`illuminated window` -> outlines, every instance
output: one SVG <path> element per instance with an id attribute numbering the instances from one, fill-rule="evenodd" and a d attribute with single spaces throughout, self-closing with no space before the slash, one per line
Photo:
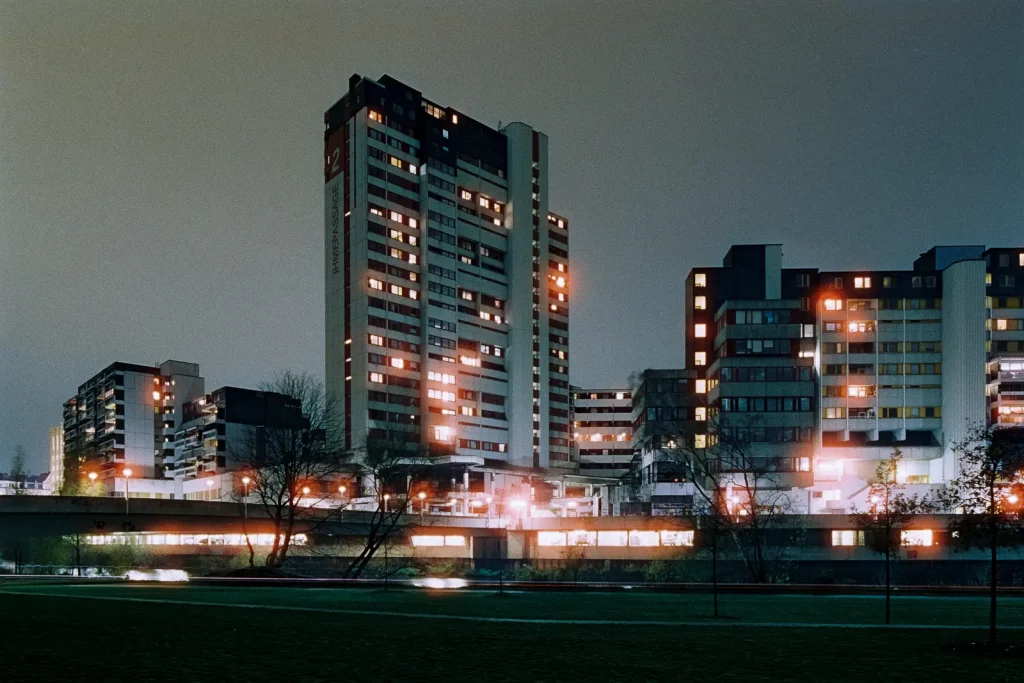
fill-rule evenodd
<path id="1" fill-rule="evenodd" d="M 382 115 L 374 110 L 369 110 L 368 115 L 370 119 L 378 123 L 382 122 Z"/>
<path id="2" fill-rule="evenodd" d="M 373 383 L 384 383 L 384 374 L 376 372 L 371 372 L 369 375 L 369 381 Z"/>
<path id="3" fill-rule="evenodd" d="M 1024 267 L 1024 252 L 1019 253 L 1019 266 Z"/>
<path id="4" fill-rule="evenodd" d="M 409 163 L 408 170 L 411 174 L 412 174 L 416 175 L 418 171 L 418 167 L 416 165 L 410 164 Z"/>
<path id="5" fill-rule="evenodd" d="M 466 356 L 462 355 L 464 356 L 460 356 L 460 363 L 468 366 L 477 367 L 481 367 L 481 361 L 479 358 Z"/>
<path id="6" fill-rule="evenodd" d="M 706 420 L 706 411 L 707 411 L 706 407 L 695 407 L 694 419 L 698 421 L 702 421 Z"/>
<path id="7" fill-rule="evenodd" d="M 473 197 L 472 193 L 464 189 L 460 191 L 460 196 L 462 199 L 472 201 Z"/>
<path id="8" fill-rule="evenodd" d="M 375 279 L 369 279 L 369 285 L 371 289 L 383 291 L 384 285 L 382 281 Z"/>
<path id="9" fill-rule="evenodd" d="M 695 382 L 695 392 L 699 394 L 706 393 L 707 389 L 707 381 L 704 379 L 696 379 Z"/>
<path id="10" fill-rule="evenodd" d="M 605 546 L 622 547 L 627 546 L 629 538 L 627 531 L 598 531 L 597 546 Z"/>
<path id="11" fill-rule="evenodd" d="M 408 225 L 412 228 L 418 228 L 418 220 L 409 216 L 408 221 Z M 409 240 L 411 244 L 416 244 L 414 237 L 410 237 Z"/>
<path id="12" fill-rule="evenodd" d="M 694 277 L 694 287 L 706 287 L 706 274 L 702 273 L 697 273 Z"/>
<path id="13" fill-rule="evenodd" d="M 444 402 L 454 402 L 455 396 L 453 392 L 443 391 L 435 389 L 428 389 L 428 398 L 440 400 Z"/>
<path id="14" fill-rule="evenodd" d="M 403 216 L 397 212 L 391 210 L 390 215 L 390 220 L 402 223 L 403 220 Z"/>
<path id="15" fill-rule="evenodd" d="M 854 282 L 855 288 L 871 288 L 871 277 L 855 277 Z"/>
<path id="16" fill-rule="evenodd" d="M 459 120 L 458 114 L 453 113 L 451 119 L 452 123 L 454 124 L 458 124 L 458 120 Z"/>
<path id="17" fill-rule="evenodd" d="M 435 441 L 442 442 L 450 442 L 452 439 L 455 431 L 450 427 L 442 425 L 433 426 L 433 436 Z"/>
<path id="18" fill-rule="evenodd" d="M 564 547 L 567 542 L 567 534 L 563 532 L 543 531 L 539 531 L 537 537 L 538 546 L 549 547 Z"/>
<path id="19" fill-rule="evenodd" d="M 701 351 L 699 352 L 695 352 L 694 359 L 695 366 L 706 366 L 706 352 Z"/>
<path id="20" fill-rule="evenodd" d="M 478 201 L 480 205 L 486 208 L 490 208 L 491 204 L 489 199 L 483 196 L 480 196 Z"/>
<path id="21" fill-rule="evenodd" d="M 567 545 L 572 546 L 591 546 L 596 545 L 597 539 L 597 535 L 595 531 L 577 530 L 567 532 Z"/>
<path id="22" fill-rule="evenodd" d="M 932 530 L 905 530 L 901 532 L 901 545 L 906 546 L 933 546 L 933 534 Z"/>
<path id="23" fill-rule="evenodd" d="M 706 336 L 707 328 L 706 324 L 701 323 L 699 324 L 695 324 L 694 329 L 694 336 L 697 338 L 705 338 Z"/>
<path id="24" fill-rule="evenodd" d="M 381 217 L 385 216 L 384 215 L 383 211 L 380 209 L 375 207 L 371 207 L 369 210 L 370 214 Z"/>
<path id="25" fill-rule="evenodd" d="M 825 309 L 831 311 L 837 311 L 843 309 L 843 300 L 839 299 L 827 299 L 824 301 Z"/>
<path id="26" fill-rule="evenodd" d="M 996 330 L 1002 331 L 1007 329 L 1007 319 L 996 319 Z"/>
<path id="27" fill-rule="evenodd" d="M 461 298 L 466 300 L 473 301 L 474 297 L 473 293 L 467 290 L 461 290 Z"/>
<path id="28" fill-rule="evenodd" d="M 847 395 L 850 397 L 865 397 L 873 394 L 873 392 L 869 393 L 869 387 L 861 385 L 852 385 L 848 386 Z"/>
<path id="29" fill-rule="evenodd" d="M 445 537 L 440 535 L 415 535 L 411 537 L 411 542 L 414 547 L 440 547 L 445 545 Z"/>
<path id="30" fill-rule="evenodd" d="M 660 536 L 658 531 L 632 530 L 628 533 L 629 546 L 642 547 L 655 547 L 659 545 Z"/>
<path id="31" fill-rule="evenodd" d="M 460 406 L 460 414 L 468 416 L 475 416 L 475 409 L 471 407 L 467 406 Z"/>
<path id="32" fill-rule="evenodd" d="M 408 257 L 408 262 L 413 265 L 417 264 L 417 256 L 414 254 L 409 254 Z"/>
<path id="33" fill-rule="evenodd" d="M 405 363 L 404 359 L 394 357 L 390 359 L 390 365 L 395 368 L 401 369 L 405 369 Z"/>
<path id="34" fill-rule="evenodd" d="M 686 531 L 661 531 L 660 533 L 662 546 L 693 546 L 694 542 L 694 531 L 688 530 Z"/>
<path id="35" fill-rule="evenodd" d="M 560 276 L 556 278 L 556 285 L 560 288 L 564 288 L 566 284 L 566 281 L 564 277 Z"/>
<path id="36" fill-rule="evenodd" d="M 591 442 L 600 442 L 603 438 L 602 434 L 598 433 L 593 433 L 595 434 L 591 434 L 590 439 Z"/>
<path id="37" fill-rule="evenodd" d="M 832 530 L 832 546 L 864 546 L 864 532 L 856 530 Z"/>
<path id="38" fill-rule="evenodd" d="M 390 287 L 390 293 L 397 295 L 404 295 L 404 288 L 400 286 L 392 284 Z"/>
<path id="39" fill-rule="evenodd" d="M 616 400 L 623 400 L 625 396 L 625 392 L 617 392 L 616 395 Z"/>
<path id="40" fill-rule="evenodd" d="M 707 434 L 695 434 L 694 439 L 694 448 L 707 448 Z"/>
<path id="41" fill-rule="evenodd" d="M 694 306 L 696 310 L 706 310 L 706 296 L 695 296 L 694 302 Z"/>

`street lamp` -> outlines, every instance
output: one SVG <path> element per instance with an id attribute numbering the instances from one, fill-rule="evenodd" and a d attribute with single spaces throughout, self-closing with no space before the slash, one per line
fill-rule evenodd
<path id="1" fill-rule="evenodd" d="M 129 512 L 129 480 L 132 475 L 132 470 L 126 467 L 123 471 L 123 474 L 125 478 L 125 494 L 126 512 L 126 516 Z"/>
<path id="2" fill-rule="evenodd" d="M 346 491 L 346 487 L 344 485 L 340 485 L 342 486 L 339 486 L 338 491 L 340 495 L 344 495 Z"/>
<path id="3" fill-rule="evenodd" d="M 388 512 L 389 505 L 388 507 L 388 502 L 390 498 L 390 494 L 386 494 L 383 496 L 384 510 Z"/>
<path id="4" fill-rule="evenodd" d="M 426 492 L 420 491 L 417 496 L 421 503 L 421 524 L 425 514 L 425 504 Z"/>
<path id="5" fill-rule="evenodd" d="M 243 486 L 243 529 L 245 533 L 247 542 L 248 544 L 247 519 L 247 507 L 248 487 L 251 481 L 250 476 L 243 476 L 242 480 Z"/>

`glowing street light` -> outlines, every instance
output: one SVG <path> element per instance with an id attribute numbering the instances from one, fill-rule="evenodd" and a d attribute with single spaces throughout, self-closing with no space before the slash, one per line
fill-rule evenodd
<path id="1" fill-rule="evenodd" d="M 339 494 L 344 495 L 346 491 L 346 486 L 342 485 L 341 484 L 338 488 L 338 490 Z"/>
<path id="2" fill-rule="evenodd" d="M 127 467 L 123 469 L 123 473 L 125 480 L 125 494 L 126 512 L 126 516 L 129 512 L 129 480 L 133 473 L 130 468 Z"/>
<path id="3" fill-rule="evenodd" d="M 1019 501 L 1019 497 L 1015 494 L 1011 493 L 1006 499 L 1008 503 L 1012 505 L 1016 505 Z"/>
<path id="4" fill-rule="evenodd" d="M 97 473 L 95 472 L 89 472 L 88 474 L 88 478 L 89 478 L 91 482 L 95 482 L 98 477 Z"/>

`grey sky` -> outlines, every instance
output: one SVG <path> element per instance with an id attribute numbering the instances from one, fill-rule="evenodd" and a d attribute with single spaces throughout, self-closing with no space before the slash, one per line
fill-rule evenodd
<path id="1" fill-rule="evenodd" d="M 635 368 L 682 365 L 681 289 L 689 267 L 717 263 L 731 242 L 784 242 L 786 264 L 824 267 L 908 267 L 915 255 L 936 243 L 1024 244 L 1024 14 L 1020 3 L 879 3 L 498 2 L 240 3 L 101 3 L 24 1 L 0 4 L 0 469 L 6 466 L 17 442 L 26 444 L 34 471 L 45 467 L 47 431 L 78 384 L 114 360 L 153 363 L 172 358 L 200 362 L 211 389 L 224 384 L 251 385 L 285 367 L 323 373 L 321 113 L 343 93 L 349 74 L 391 75 L 488 123 L 522 119 L 550 135 L 552 208 L 570 217 L 573 262 L 572 381 L 582 384 L 619 384 Z"/>

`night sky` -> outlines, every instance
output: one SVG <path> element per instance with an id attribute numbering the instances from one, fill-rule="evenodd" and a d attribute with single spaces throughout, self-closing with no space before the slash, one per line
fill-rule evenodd
<path id="1" fill-rule="evenodd" d="M 858 2 L 757 3 L 617 2 L 376 2 L 362 3 L 168 3 L 14 2 L 0 5 L 0 469 L 6 468 L 17 442 L 26 445 L 32 470 L 46 469 L 47 427 L 60 423 L 62 403 L 83 381 L 115 360 L 154 364 L 170 358 L 200 362 L 209 390 L 227 384 L 250 386 L 284 368 L 323 373 L 322 112 L 342 95 L 352 72 L 376 78 L 386 73 L 491 125 L 522 119 L 550 136 L 552 208 L 571 220 L 571 380 L 581 385 L 616 385 L 641 368 L 682 366 L 682 283 L 691 266 L 718 264 L 731 242 L 782 242 L 787 266 L 902 268 L 934 243 L 1024 244 L 1024 6 L 1018 3 Z"/>

